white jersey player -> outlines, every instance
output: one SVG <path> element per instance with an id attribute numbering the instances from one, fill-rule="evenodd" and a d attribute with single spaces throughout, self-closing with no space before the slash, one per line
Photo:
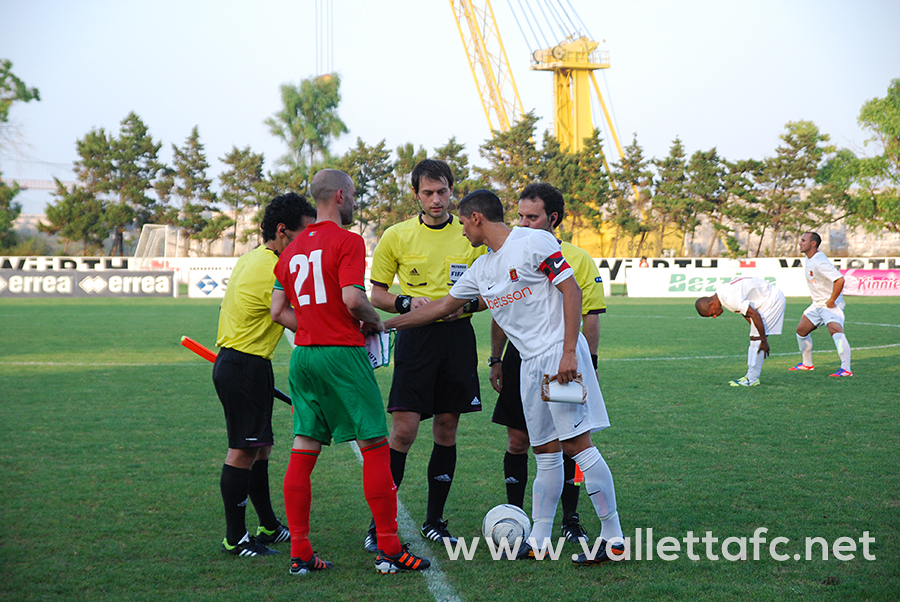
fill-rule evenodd
<path id="1" fill-rule="evenodd" d="M 789 369 L 795 371 L 810 371 L 814 369 L 812 354 L 813 343 L 809 333 L 825 323 L 831 335 L 841 361 L 840 369 L 829 376 L 836 377 L 852 376 L 851 365 L 851 350 L 843 330 L 845 303 L 842 294 L 844 279 L 840 272 L 818 248 L 821 243 L 821 238 L 817 233 L 807 232 L 800 237 L 800 249 L 807 257 L 804 270 L 811 297 L 812 303 L 804 312 L 796 331 L 802 362 Z"/>
<path id="2" fill-rule="evenodd" d="M 537 472 L 534 482 L 532 515 L 534 523 L 530 540 L 542 550 L 550 543 L 555 512 L 563 486 L 563 450 L 574 459 L 583 472 L 586 490 L 601 521 L 601 538 L 604 543 L 595 557 L 580 554 L 574 562 L 585 565 L 599 564 L 624 554 L 623 535 L 618 516 L 613 480 L 608 465 L 590 439 L 590 433 L 610 426 L 586 341 L 580 331 L 582 303 L 581 292 L 555 238 L 545 231 L 526 228 L 508 228 L 503 222 L 503 205 L 495 193 L 479 189 L 463 198 L 458 207 L 464 234 L 473 246 L 487 245 L 491 251 L 477 259 L 452 287 L 448 296 L 385 322 L 385 328 L 408 328 L 428 323 L 451 313 L 476 295 L 482 297 L 495 321 L 520 351 L 522 358 L 521 391 L 530 441 L 535 452 Z M 563 385 L 581 375 L 587 398 L 585 404 L 544 402 L 540 398 L 541 377 L 554 374 Z"/>
<path id="3" fill-rule="evenodd" d="M 748 351 L 748 370 L 746 376 L 728 383 L 734 386 L 758 386 L 762 366 L 770 350 L 767 337 L 771 335 L 780 335 L 782 331 L 786 302 L 783 292 L 768 281 L 755 277 L 739 277 L 718 287 L 714 295 L 698 299 L 694 305 L 702 317 L 718 317 L 726 310 L 741 314 L 750 324 L 750 343 Z"/>

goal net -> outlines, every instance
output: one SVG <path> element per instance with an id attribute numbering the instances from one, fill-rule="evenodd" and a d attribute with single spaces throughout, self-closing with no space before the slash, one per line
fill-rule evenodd
<path id="1" fill-rule="evenodd" d="M 152 259 L 157 258 L 173 257 L 177 256 L 178 229 L 172 226 L 162 225 L 144 224 L 134 254 L 138 269 L 148 269 Z"/>

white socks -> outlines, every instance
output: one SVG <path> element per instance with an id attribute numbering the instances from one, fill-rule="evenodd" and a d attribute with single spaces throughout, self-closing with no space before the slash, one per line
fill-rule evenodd
<path id="1" fill-rule="evenodd" d="M 748 369 L 746 377 L 751 382 L 759 379 L 762 367 L 765 360 L 765 354 L 759 352 L 761 341 L 757 340 L 751 340 L 748 351 Z"/>
<path id="2" fill-rule="evenodd" d="M 562 452 L 556 453 L 535 454 L 537 470 L 533 485 L 533 504 L 532 513 L 533 525 L 531 535 L 539 549 L 546 549 L 551 542 L 553 520 L 559 499 L 562 492 L 564 476 Z M 606 462 L 596 447 L 592 445 L 573 457 L 584 475 L 584 486 L 597 514 L 601 521 L 601 531 L 600 536 L 604 541 L 623 536 L 616 508 L 616 499 L 612 475 Z"/>
<path id="3" fill-rule="evenodd" d="M 844 333 L 840 332 L 832 335 L 833 340 L 841 362 L 841 368 L 847 371 L 851 371 L 851 349 Z M 809 366 L 813 366 L 812 354 L 813 344 L 810 334 L 804 337 L 797 335 L 798 346 L 802 355 L 802 364 Z"/>
<path id="4" fill-rule="evenodd" d="M 607 464 L 596 447 L 591 446 L 572 457 L 584 473 L 584 486 L 589 497 L 601 522 L 600 538 L 608 542 L 611 538 L 623 536 L 616 508 L 616 499 L 612 475 Z"/>
<path id="5" fill-rule="evenodd" d="M 841 368 L 849 372 L 851 363 L 851 349 L 843 331 L 839 333 L 835 333 L 832 337 L 839 356 L 841 361 Z"/>
<path id="6" fill-rule="evenodd" d="M 807 366 L 813 366 L 812 354 L 813 344 L 810 334 L 802 338 L 798 333 L 797 336 L 798 345 L 802 358 L 802 363 Z"/>
<path id="7" fill-rule="evenodd" d="M 533 485 L 533 502 L 532 513 L 533 525 L 530 537 L 534 539 L 538 549 L 546 549 L 550 541 L 557 505 L 563 489 L 564 475 L 562 452 L 535 454 L 537 470 Z"/>

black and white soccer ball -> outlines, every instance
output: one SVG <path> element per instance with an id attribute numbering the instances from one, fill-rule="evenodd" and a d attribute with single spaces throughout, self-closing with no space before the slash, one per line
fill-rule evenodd
<path id="1" fill-rule="evenodd" d="M 493 541 L 495 545 L 500 545 L 505 538 L 509 545 L 513 545 L 516 539 L 521 538 L 524 542 L 531 533 L 531 523 L 526 513 L 519 507 L 509 504 L 501 504 L 488 511 L 484 518 L 482 526 L 482 533 L 485 538 Z"/>

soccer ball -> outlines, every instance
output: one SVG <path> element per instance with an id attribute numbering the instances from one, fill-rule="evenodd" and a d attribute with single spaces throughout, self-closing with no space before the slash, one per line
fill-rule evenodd
<path id="1" fill-rule="evenodd" d="M 526 513 L 519 507 L 509 504 L 501 504 L 488 511 L 484 518 L 482 526 L 482 533 L 485 538 L 492 540 L 495 545 L 500 545 L 505 538 L 509 545 L 513 545 L 517 538 L 527 539 L 531 531 L 531 523 Z"/>

